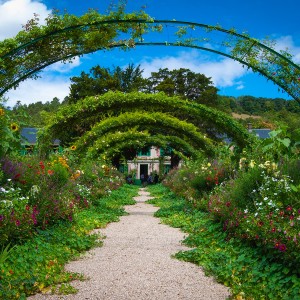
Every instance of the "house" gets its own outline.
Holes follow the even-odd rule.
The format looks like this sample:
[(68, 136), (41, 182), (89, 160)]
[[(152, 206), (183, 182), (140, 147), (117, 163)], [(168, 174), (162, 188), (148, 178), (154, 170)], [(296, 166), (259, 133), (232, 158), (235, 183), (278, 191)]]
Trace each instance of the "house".
[[(35, 145), (37, 144), (37, 140), (38, 128), (34, 128), (27, 127), (23, 128), (22, 128), (20, 133), (21, 139), (21, 148), (22, 146), (21, 154), (23, 155), (28, 154), (35, 153), (36, 150)], [(62, 147), (60, 147), (60, 141), (57, 139), (53, 141), (52, 149), (55, 153), (56, 151), (60, 152), (62, 151)]]
[(136, 179), (140, 179), (142, 174), (146, 175), (146, 176), (154, 173), (161, 174), (166, 174), (170, 171), (171, 167), (171, 159), (169, 153), (165, 153), (165, 151), (159, 147), (151, 146), (152, 147), (147, 147), (139, 151), (137, 156), (135, 160), (128, 161), (124, 171), (130, 174), (134, 174)]

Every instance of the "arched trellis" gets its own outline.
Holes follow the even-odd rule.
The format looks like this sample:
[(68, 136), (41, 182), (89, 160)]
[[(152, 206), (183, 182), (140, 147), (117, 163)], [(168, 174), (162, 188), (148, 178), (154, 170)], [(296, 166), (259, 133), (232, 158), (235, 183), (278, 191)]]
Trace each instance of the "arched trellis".
[(81, 137), (74, 144), (79, 152), (84, 151), (102, 136), (110, 132), (122, 131), (127, 128), (139, 127), (145, 130), (152, 128), (162, 130), (166, 132), (173, 132), (182, 139), (186, 138), (190, 144), (202, 151), (208, 155), (213, 155), (215, 151), (214, 146), (211, 140), (198, 131), (197, 127), (190, 123), (185, 122), (164, 113), (155, 112), (153, 113), (148, 113), (136, 111), (131, 113), (124, 113), (117, 116), (106, 119), (94, 125), (90, 131), (88, 131)]
[[(242, 149), (253, 142), (253, 137), (242, 125), (226, 114), (212, 108), (207, 107), (203, 105), (183, 100), (178, 97), (169, 97), (162, 93), (153, 94), (135, 93), (109, 92), (103, 95), (88, 97), (77, 103), (63, 107), (52, 119), (47, 129), (53, 138), (58, 138), (66, 142), (70, 141), (72, 136), (77, 136), (82, 134), (82, 129), (78, 127), (78, 119), (80, 118), (88, 131), (91, 125), (97, 121), (120, 112), (133, 111), (137, 109), (145, 109), (145, 102), (148, 111), (157, 111), (170, 113), (178, 118), (182, 118), (187, 121), (197, 125), (203, 122), (209, 125), (209, 129), (218, 131), (216, 133), (224, 134), (234, 142)], [(202, 131), (204, 128), (200, 128)]]
[[(4, 45), (0, 43), (0, 97), (8, 90), (27, 78), (35, 78), (40, 70), (58, 61), (68, 61), (73, 57), (99, 50), (105, 50), (120, 46), (125, 50), (140, 45), (150, 45), (181, 46), (195, 48), (226, 56), (237, 61), (272, 81), (300, 103), (300, 67), (293, 62), (289, 53), (282, 51), (278, 53), (273, 48), (272, 42), (267, 40), (263, 43), (245, 34), (239, 34), (233, 29), (228, 30), (221, 27), (198, 23), (169, 20), (137, 19), (125, 19), (105, 20), (94, 20), (89, 23), (72, 25), (61, 28), (62, 24), (57, 28), (53, 26), (39, 34), (23, 34), (17, 42), (4, 41)], [(146, 34), (151, 32), (150, 37), (155, 38), (154, 33), (163, 31), (164, 28), (168, 33), (168, 39), (159, 42), (151, 41), (145, 41)], [(207, 44), (217, 45), (219, 50), (207, 47)], [(170, 37), (176, 38), (171, 41)]]
[(86, 153), (86, 157), (91, 159), (96, 158), (101, 154), (107, 158), (112, 156), (114, 154), (120, 153), (124, 147), (137, 147), (142, 148), (148, 146), (158, 146), (164, 149), (170, 147), (188, 157), (197, 158), (200, 152), (187, 142), (178, 136), (174, 136), (158, 134), (153, 135), (146, 131), (128, 130), (130, 131), (111, 133), (100, 137), (94, 142), (92, 146), (88, 148)]

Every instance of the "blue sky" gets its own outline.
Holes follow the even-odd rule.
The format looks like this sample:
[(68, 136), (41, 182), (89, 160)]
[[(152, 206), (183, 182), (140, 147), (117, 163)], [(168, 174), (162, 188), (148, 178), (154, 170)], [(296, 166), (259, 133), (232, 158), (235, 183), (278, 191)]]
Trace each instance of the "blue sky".
[[(8, 91), (5, 95), (9, 100), (7, 104), (12, 107), (19, 99), (23, 104), (41, 101), (51, 101), (55, 96), (61, 100), (68, 95), (70, 82), (69, 77), (80, 75), (81, 71), (88, 71), (91, 67), (98, 64), (103, 67), (126, 66), (130, 63), (141, 66), (146, 77), (153, 71), (166, 67), (170, 69), (184, 67), (211, 77), (214, 83), (220, 90), (219, 94), (233, 96), (251, 95), (271, 98), (280, 97), (287, 99), (292, 99), (289, 95), (278, 90), (277, 86), (258, 75), (246, 70), (232, 60), (216, 55), (208, 55), (208, 52), (176, 47), (149, 47), (143, 46), (127, 52), (117, 50), (86, 55), (75, 60), (73, 64), (64, 65), (58, 63), (45, 69), (38, 80), (28, 80), (23, 83), (15, 90)], [(277, 41), (277, 49), (288, 49), (294, 56), (293, 61), (300, 64), (300, 28), (298, 24), (300, 7), (300, 0), (253, 0), (249, 1), (233, 0), (184, 0), (128, 0), (127, 8), (128, 12), (139, 10), (146, 5), (145, 11), (156, 20), (169, 20), (188, 21), (213, 25), (219, 24), (226, 29), (235, 28), (239, 33), (247, 32), (253, 37), (262, 39), (268, 36)], [(0, 0), (0, 40), (14, 36), (34, 13), (39, 14), (41, 21), (55, 8), (61, 11), (67, 10), (71, 14), (82, 15), (90, 8), (98, 9), (100, 13), (105, 13), (112, 0), (87, 0), (83, 1), (49, 0)]]

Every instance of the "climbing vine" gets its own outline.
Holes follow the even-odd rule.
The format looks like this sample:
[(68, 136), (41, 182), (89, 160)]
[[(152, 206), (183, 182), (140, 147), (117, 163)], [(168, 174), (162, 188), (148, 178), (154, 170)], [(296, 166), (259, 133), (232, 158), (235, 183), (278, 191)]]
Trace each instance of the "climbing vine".
[[(207, 51), (230, 58), (237, 61), (248, 68), (272, 81), (300, 103), (300, 66), (292, 61), (293, 57), (286, 49), (279, 52), (275, 51), (275, 42), (268, 39), (261, 40), (251, 37), (246, 33), (239, 34), (235, 29), (223, 29), (220, 25), (214, 26), (205, 24), (172, 20), (155, 20), (151, 18), (143, 11), (135, 12), (128, 14), (124, 12), (124, 7), (120, 6), (117, 10), (111, 12), (107, 15), (101, 15), (96, 11), (92, 10), (80, 17), (74, 15), (53, 13), (45, 20), (47, 25), (39, 25), (37, 17), (29, 21), (21, 32), (14, 38), (3, 40), (0, 44), (0, 96), (12, 87), (16, 87), (19, 83), (27, 78), (36, 78), (40, 70), (58, 61), (69, 62), (76, 56), (100, 50), (107, 50), (117, 47), (127, 50), (138, 45), (157, 45), (189, 47)], [(155, 32), (167, 32), (168, 39), (161, 42), (149, 41), (145, 38), (150, 31), (152, 39)], [(157, 37), (161, 38), (161, 34)]]
[(153, 127), (155, 132), (162, 130), (166, 133), (171, 131), (178, 136), (179, 135), (183, 138), (188, 139), (189, 143), (202, 150), (208, 155), (212, 155), (214, 152), (214, 147), (212, 141), (199, 132), (196, 126), (185, 121), (182, 121), (176, 118), (161, 112), (154, 112), (152, 113), (148, 112), (136, 111), (131, 113), (127, 112), (114, 117), (108, 118), (96, 124), (75, 142), (75, 145), (78, 151), (84, 151), (100, 137), (110, 132), (122, 131), (126, 128), (140, 127), (143, 131)]
[(54, 12), (45, 19), (45, 25), (40, 25), (39, 20), (37, 15), (32, 19), (28, 21), (23, 30), (18, 33), (14, 38), (10, 38), (0, 42), (0, 95), (12, 87), (16, 87), (20, 82), (28, 78), (37, 78), (39, 71), (47, 66), (59, 61), (65, 62), (72, 62), (74, 57), (99, 50), (108, 50), (116, 44), (123, 44), (122, 49), (126, 50), (134, 46), (134, 40), (146, 32), (148, 25), (145, 23), (141, 24), (136, 22), (132, 23), (129, 21), (139, 19), (150, 20), (149, 16), (143, 11), (128, 13), (124, 13), (124, 6), (119, 6), (116, 11), (112, 11), (107, 15), (102, 15), (95, 10), (90, 10), (85, 14), (79, 17), (74, 15), (67, 14), (59, 14)]
[(86, 157), (91, 158), (97, 158), (100, 154), (106, 159), (114, 154), (118, 153), (122, 153), (124, 147), (129, 147), (142, 148), (146, 146), (158, 146), (163, 149), (167, 149), (169, 147), (173, 148), (185, 156), (194, 158), (198, 157), (200, 152), (178, 136), (174, 136), (158, 134), (151, 135), (148, 131), (138, 131), (134, 129), (123, 132), (110, 133), (104, 136), (99, 137), (93, 144), (92, 146), (87, 149)]
[(92, 127), (93, 124), (110, 116), (116, 116), (121, 112), (129, 112), (138, 109), (145, 109), (148, 111), (159, 111), (168, 113), (173, 115), (180, 119), (183, 119), (199, 127), (200, 131), (207, 135), (209, 130), (210, 137), (217, 137), (223, 134), (232, 139), (241, 149), (253, 142), (253, 137), (242, 125), (226, 114), (213, 108), (209, 108), (203, 105), (180, 99), (179, 97), (169, 97), (162, 93), (152, 94), (134, 93), (109, 92), (103, 95), (88, 97), (74, 104), (63, 107), (57, 114), (53, 116), (51, 122), (47, 128), (47, 132), (54, 138), (59, 138), (65, 142), (70, 142), (73, 138), (81, 135)]

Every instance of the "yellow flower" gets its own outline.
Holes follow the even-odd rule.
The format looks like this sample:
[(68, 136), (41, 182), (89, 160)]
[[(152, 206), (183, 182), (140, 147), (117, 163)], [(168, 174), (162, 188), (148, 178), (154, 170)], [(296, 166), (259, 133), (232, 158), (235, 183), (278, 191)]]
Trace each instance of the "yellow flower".
[(14, 131), (14, 132), (19, 130), (19, 128), (17, 124), (16, 123), (12, 123), (10, 126), (11, 130)]
[(73, 151), (76, 150), (76, 146), (74, 145), (72, 145), (70, 149)]
[(250, 168), (254, 168), (255, 164), (256, 164), (254, 160), (251, 160), (249, 166)]
[(1, 108), (0, 109), (0, 116), (4, 116), (5, 114), (5, 110)]
[(211, 163), (207, 163), (207, 166), (210, 167), (211, 165)]

